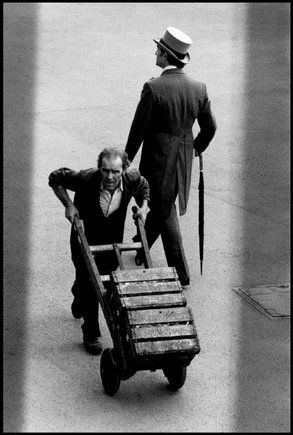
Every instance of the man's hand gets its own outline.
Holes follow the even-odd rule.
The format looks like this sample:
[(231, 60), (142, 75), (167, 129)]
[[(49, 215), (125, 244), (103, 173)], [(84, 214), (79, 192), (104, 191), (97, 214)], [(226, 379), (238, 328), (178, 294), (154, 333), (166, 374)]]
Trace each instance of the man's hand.
[(57, 185), (52, 187), (56, 196), (57, 196), (64, 206), (65, 208), (65, 217), (72, 223), (74, 222), (74, 218), (76, 215), (79, 219), (79, 213), (69, 196), (66, 189), (61, 185)]
[(142, 223), (145, 224), (145, 222), (147, 214), (147, 203), (145, 202), (142, 206), (141, 208), (137, 208), (137, 211), (133, 216), (134, 219), (138, 218), (141, 219)]
[(136, 216), (137, 218), (141, 219), (141, 220), (143, 223), (144, 225), (145, 223), (147, 213), (144, 209), (140, 208), (141, 209), (138, 209)]
[(65, 212), (65, 217), (72, 223), (74, 222), (74, 218), (75, 216), (79, 218), (79, 213), (77, 209), (73, 204), (70, 204), (66, 207)]

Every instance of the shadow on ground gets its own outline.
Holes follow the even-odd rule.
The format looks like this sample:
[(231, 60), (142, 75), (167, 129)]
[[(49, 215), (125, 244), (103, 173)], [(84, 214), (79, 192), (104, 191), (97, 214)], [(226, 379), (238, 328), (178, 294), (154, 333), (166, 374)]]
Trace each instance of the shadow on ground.
[[(244, 145), (244, 207), (246, 211), (242, 237), (244, 241), (243, 251), (249, 253), (242, 265), (242, 281), (244, 285), (251, 285), (285, 283), (289, 281), (289, 117), (289, 4), (249, 3), (246, 26), (247, 41), (246, 98), (246, 131)], [(247, 316), (247, 309), (243, 309), (240, 319), (241, 340), (240, 345), (238, 383), (237, 393), (239, 406), (237, 411), (238, 431), (256, 431), (274, 427), (274, 421), (283, 421), (284, 427), (277, 426), (276, 431), (287, 431), (289, 422), (288, 405), (283, 398), (287, 391), (289, 400), (289, 351), (289, 321), (284, 319), (274, 320), (268, 319), (259, 311), (252, 307)], [(278, 384), (278, 390), (272, 395), (272, 389)], [(278, 397), (279, 391), (283, 391), (283, 397)], [(263, 321), (259, 321), (260, 317), (264, 317)]]
[(17, 432), (23, 421), (23, 411), (24, 399), (23, 395), (24, 375), (24, 348), (26, 340), (26, 321), (27, 281), (29, 253), (29, 243), (30, 229), (29, 225), (33, 143), (32, 116), (34, 105), (35, 50), (38, 6), (31, 3), (19, 4), (13, 4), (5, 3), (4, 8), (4, 139), (4, 271), (4, 376), (4, 426), (12, 432)]

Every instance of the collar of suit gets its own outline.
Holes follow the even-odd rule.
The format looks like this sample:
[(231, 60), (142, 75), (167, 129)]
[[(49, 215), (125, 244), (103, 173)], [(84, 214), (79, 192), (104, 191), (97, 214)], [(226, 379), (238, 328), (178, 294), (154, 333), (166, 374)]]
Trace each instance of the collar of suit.
[(175, 68), (177, 67), (170, 69), (164, 69), (162, 73), (161, 74), (161, 75), (170, 74), (185, 74), (185, 73), (182, 68)]

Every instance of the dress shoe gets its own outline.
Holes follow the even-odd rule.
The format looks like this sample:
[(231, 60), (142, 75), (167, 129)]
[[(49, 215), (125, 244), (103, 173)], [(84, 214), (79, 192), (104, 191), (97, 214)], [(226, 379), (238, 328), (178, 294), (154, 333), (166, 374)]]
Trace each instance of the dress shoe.
[(83, 338), (84, 347), (85, 349), (88, 353), (96, 355), (101, 353), (103, 347), (102, 346), (102, 340), (101, 336), (100, 336), (93, 338), (89, 339)]

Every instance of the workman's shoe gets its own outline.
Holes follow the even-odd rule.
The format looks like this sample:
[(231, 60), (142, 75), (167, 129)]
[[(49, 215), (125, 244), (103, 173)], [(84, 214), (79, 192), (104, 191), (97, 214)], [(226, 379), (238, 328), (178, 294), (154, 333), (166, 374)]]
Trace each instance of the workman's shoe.
[(83, 338), (84, 347), (85, 349), (88, 353), (96, 355), (101, 353), (103, 347), (102, 346), (102, 340), (101, 336), (91, 339), (89, 339)]
[(80, 319), (82, 317), (83, 313), (80, 303), (74, 297), (74, 299), (71, 306), (71, 310), (72, 314), (75, 319)]

